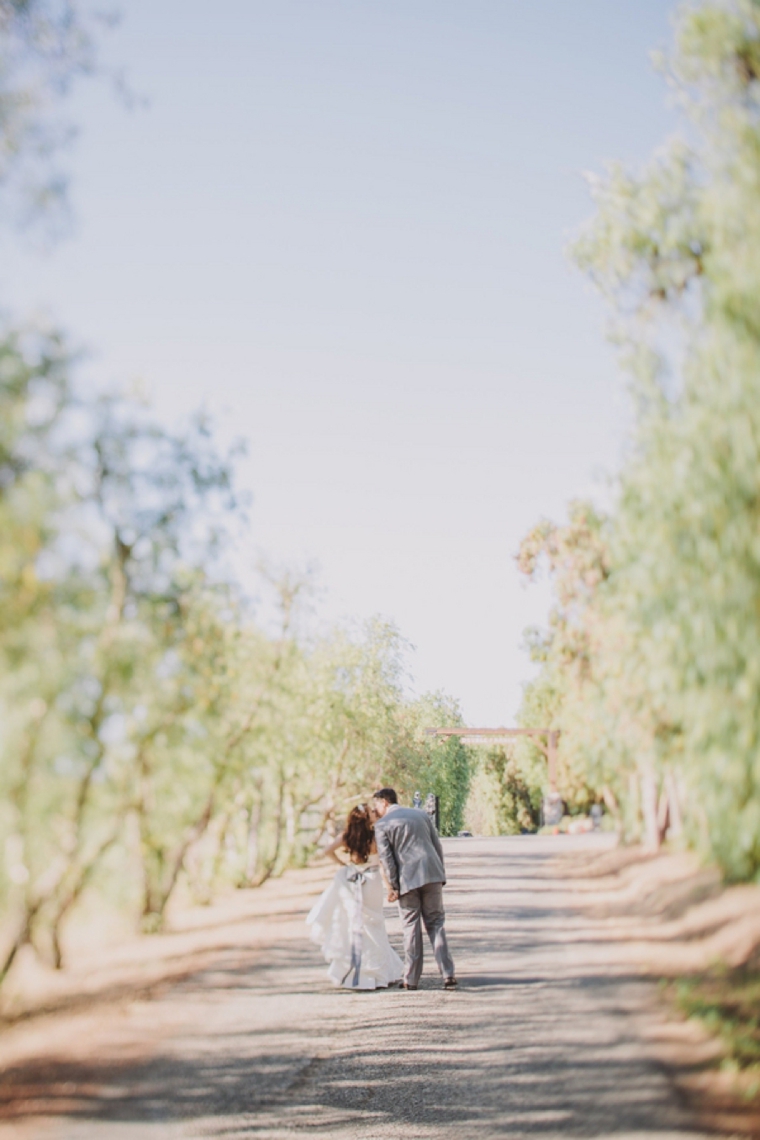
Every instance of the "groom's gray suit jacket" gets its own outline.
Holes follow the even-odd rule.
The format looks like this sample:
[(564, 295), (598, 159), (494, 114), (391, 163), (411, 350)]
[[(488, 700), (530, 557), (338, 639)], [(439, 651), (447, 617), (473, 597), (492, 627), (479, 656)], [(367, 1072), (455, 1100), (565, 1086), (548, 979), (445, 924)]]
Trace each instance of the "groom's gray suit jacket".
[(446, 879), (442, 846), (431, 818), (424, 811), (413, 808), (395, 806), (375, 823), (375, 834), (378, 853), (391, 887), (401, 895), (430, 883), (445, 883)]

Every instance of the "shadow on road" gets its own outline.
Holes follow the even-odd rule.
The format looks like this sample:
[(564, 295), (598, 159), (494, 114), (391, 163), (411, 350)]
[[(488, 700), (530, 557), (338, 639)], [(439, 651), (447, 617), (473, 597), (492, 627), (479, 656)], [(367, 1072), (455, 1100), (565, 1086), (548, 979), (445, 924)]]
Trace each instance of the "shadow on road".
[(132, 1124), (129, 1140), (149, 1125), (187, 1125), (189, 1130), (170, 1135), (271, 1138), (299, 1134), (337, 1138), (490, 1137), (695, 1134), (691, 1117), (661, 1068), (645, 1054), (630, 1014), (642, 1003), (644, 985), (638, 977), (589, 972), (582, 933), (567, 938), (574, 912), (548, 876), (546, 855), (492, 844), (484, 853), (451, 846), (448, 854), (452, 883), (446, 894), (451, 936), (461, 978), (460, 991), (445, 993), (429, 968), (419, 992), (390, 991), (360, 994), (329, 989), (319, 958), (300, 930), (279, 942), (266, 958), (234, 948), (220, 953), (209, 967), (173, 985), (168, 1001), (188, 1014), (185, 1029), (154, 1045), (144, 1063), (121, 1065), (106, 1057), (80, 1064), (52, 1058), (8, 1069), (0, 1081), (0, 1113), (6, 1119), (63, 1117), (57, 1137), (110, 1139), (109, 1124)]

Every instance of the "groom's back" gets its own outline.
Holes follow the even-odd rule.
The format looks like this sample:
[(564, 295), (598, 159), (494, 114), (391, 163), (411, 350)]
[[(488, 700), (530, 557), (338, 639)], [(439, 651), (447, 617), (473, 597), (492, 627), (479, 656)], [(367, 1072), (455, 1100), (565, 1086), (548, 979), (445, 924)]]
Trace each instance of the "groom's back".
[(397, 868), (401, 894), (430, 883), (445, 882), (445, 872), (442, 848), (433, 824), (425, 812), (418, 809), (397, 806), (376, 823), (375, 828), (379, 855), (386, 865), (386, 872), (390, 871), (388, 864), (392, 858)]

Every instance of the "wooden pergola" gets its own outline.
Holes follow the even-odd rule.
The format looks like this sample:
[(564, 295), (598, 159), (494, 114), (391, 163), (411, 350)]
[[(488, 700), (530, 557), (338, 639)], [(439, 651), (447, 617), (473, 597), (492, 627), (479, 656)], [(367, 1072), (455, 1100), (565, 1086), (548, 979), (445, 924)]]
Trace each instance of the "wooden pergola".
[(460, 737), (464, 743), (481, 744), (492, 744), (505, 743), (511, 738), (522, 736), (534, 737), (537, 746), (547, 757), (550, 792), (556, 792), (557, 747), (561, 730), (544, 728), (446, 728), (426, 728), (426, 735), (445, 738), (452, 737)]

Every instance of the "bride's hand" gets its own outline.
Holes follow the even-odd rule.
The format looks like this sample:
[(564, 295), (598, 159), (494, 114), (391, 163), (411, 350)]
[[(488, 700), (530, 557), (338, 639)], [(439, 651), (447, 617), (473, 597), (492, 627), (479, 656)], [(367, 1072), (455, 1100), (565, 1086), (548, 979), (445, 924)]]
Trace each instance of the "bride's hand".
[(387, 901), (390, 903), (397, 901), (399, 897), (399, 892), (393, 889), (389, 889), (387, 897)]

